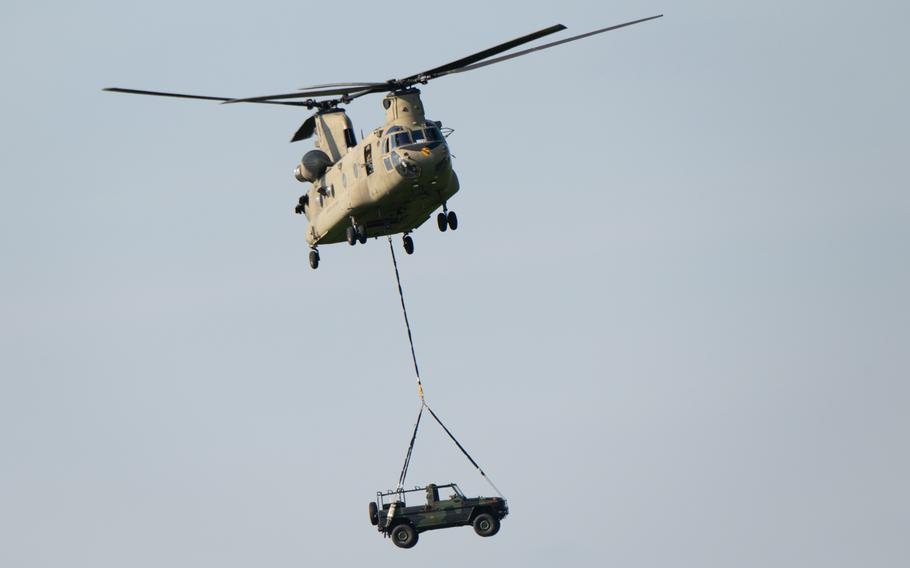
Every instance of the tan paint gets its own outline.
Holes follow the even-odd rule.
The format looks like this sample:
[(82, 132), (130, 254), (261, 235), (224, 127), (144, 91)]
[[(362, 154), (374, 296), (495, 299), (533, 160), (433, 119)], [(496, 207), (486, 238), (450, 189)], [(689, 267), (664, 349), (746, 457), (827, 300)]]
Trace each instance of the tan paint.
[[(394, 168), (390, 171), (386, 169), (384, 158), (392, 154), (382, 154), (386, 131), (394, 125), (409, 129), (424, 128), (426, 120), (418, 90), (412, 90), (402, 94), (389, 94), (382, 101), (386, 111), (386, 124), (370, 133), (354, 147), (346, 148), (344, 128), (353, 128), (349, 119), (341, 109), (321, 114), (317, 117), (317, 147), (325, 152), (334, 162), (322, 178), (312, 185), (307, 194), (310, 202), (305, 212), (312, 228), (305, 235), (310, 245), (344, 242), (346, 229), (353, 223), (365, 226), (368, 237), (410, 232), (424, 223), (435, 210), (439, 208), (459, 190), (458, 179), (451, 167), (451, 156), (445, 142), (431, 148), (427, 145), (397, 151), (405, 160), (420, 168), (420, 176), (406, 178)], [(368, 145), (371, 149), (373, 173), (366, 175), (364, 151)], [(320, 199), (320, 188), (326, 188), (325, 194)]]

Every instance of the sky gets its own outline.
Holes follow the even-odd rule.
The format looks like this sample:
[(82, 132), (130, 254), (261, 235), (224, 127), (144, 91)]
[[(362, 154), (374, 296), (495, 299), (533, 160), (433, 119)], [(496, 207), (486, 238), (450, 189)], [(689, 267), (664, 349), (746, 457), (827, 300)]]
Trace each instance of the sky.
[[(59, 567), (434, 566), (901, 566), (910, 564), (910, 323), (909, 68), (906, 2), (559, 2), (545, 7), (518, 1), (403, 4), (375, 2), (10, 2), (0, 8), (2, 221), (0, 225), (0, 565), (18, 568)], [(448, 205), (459, 214), (459, 230), (440, 234), (432, 222), (414, 232), (416, 253), (406, 257), (394, 239), (428, 401), (509, 499), (511, 512), (494, 538), (481, 539), (469, 527), (425, 533), (414, 550), (398, 550), (368, 523), (367, 504), (396, 481), (419, 403), (386, 239), (322, 247), (319, 270), (308, 268), (304, 219), (292, 211), (304, 188), (291, 173), (310, 143), (286, 143), (307, 114), (297, 109), (138, 97), (100, 92), (110, 86), (228, 96), (254, 96), (328, 82), (381, 80), (405, 76), (559, 22), (578, 33), (660, 13), (665, 17), (422, 86), (427, 116), (455, 130), (449, 139), (462, 189)], [(457, 482), (468, 495), (490, 494), (490, 489), (439, 428), (427, 421), (418, 438), (407, 484)], [(358, 132), (382, 125), (380, 97), (363, 97), (347, 108)]]

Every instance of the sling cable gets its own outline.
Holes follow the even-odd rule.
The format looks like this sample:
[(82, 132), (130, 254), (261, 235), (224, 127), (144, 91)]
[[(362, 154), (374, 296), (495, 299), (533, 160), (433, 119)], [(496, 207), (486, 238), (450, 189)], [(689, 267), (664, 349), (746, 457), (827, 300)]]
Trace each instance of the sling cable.
[(418, 366), (412, 333), (409, 322), (395, 252), (390, 235), (388, 240), (399, 294), (416, 377), (420, 406), (399, 479), (396, 491), (400, 493), (404, 490), (404, 486), (417, 435), (424, 409), (426, 409), (432, 417), (441, 427), (458, 448), (498, 495), (502, 498), (505, 498), (496, 486), (479, 465), (455, 437), (429, 405), (426, 400)]

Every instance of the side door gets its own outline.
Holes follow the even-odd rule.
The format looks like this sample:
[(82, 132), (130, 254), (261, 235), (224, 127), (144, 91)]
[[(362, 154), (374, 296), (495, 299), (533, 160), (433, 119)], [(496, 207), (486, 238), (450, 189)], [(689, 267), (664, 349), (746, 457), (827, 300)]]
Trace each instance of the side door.
[(459, 525), (467, 523), (472, 512), (473, 508), (462, 496), (448, 488), (449, 495), (441, 495), (442, 499), (439, 502), (439, 507), (445, 511), (444, 517), (446, 524), (453, 525)]

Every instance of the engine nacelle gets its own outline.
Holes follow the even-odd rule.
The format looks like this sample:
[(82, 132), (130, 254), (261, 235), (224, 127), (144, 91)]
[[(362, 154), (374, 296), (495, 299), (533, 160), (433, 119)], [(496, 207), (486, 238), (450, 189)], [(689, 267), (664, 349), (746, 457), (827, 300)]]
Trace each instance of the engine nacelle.
[(321, 178), (332, 164), (331, 160), (327, 154), (320, 150), (311, 150), (304, 155), (299, 165), (295, 168), (294, 173), (296, 180), (303, 182), (314, 182)]

